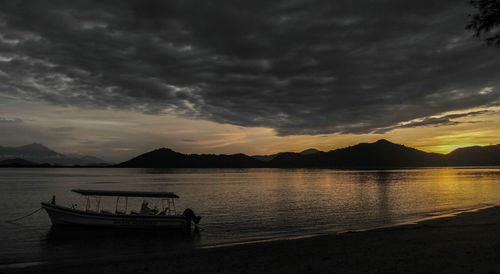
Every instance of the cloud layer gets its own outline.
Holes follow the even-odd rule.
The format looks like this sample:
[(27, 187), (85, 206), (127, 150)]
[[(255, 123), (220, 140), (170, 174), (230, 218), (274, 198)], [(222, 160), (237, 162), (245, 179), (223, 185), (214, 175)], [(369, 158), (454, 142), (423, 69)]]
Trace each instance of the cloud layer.
[[(395, 128), (428, 124), (450, 124), (449, 116), (437, 121), (429, 117), (453, 111), (500, 105), (499, 91), (500, 50), (485, 47), (465, 30), (470, 9), (464, 1), (401, 1), (397, 0), (373, 1), (177, 1), (3, 1), (0, 6), (0, 93), (11, 98), (90, 108), (131, 110), (154, 115), (167, 113), (189, 118), (207, 120), (248, 127), (259, 126), (272, 128), (280, 135), (381, 132)], [(419, 123), (409, 122), (416, 119), (424, 119)]]

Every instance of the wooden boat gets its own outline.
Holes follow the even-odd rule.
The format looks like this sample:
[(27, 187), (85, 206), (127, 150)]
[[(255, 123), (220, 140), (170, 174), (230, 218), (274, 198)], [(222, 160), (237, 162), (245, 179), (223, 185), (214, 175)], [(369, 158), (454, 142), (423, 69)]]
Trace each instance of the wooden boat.
[[(84, 210), (78, 209), (76, 205), (69, 207), (56, 204), (54, 195), (51, 202), (42, 202), (41, 204), (48, 214), (53, 225), (93, 226), (98, 227), (125, 228), (147, 228), (170, 229), (185, 229), (190, 230), (192, 222), (198, 224), (201, 218), (200, 216), (196, 216), (192, 210), (188, 208), (181, 214), (177, 214), (174, 201), (180, 197), (171, 192), (153, 192), (131, 191), (91, 190), (74, 189), (73, 192), (86, 196), (86, 204)], [(162, 210), (150, 209), (145, 199), (139, 212), (132, 211), (128, 212), (128, 199), (131, 197), (160, 199)], [(102, 197), (116, 197), (116, 206), (114, 212), (107, 211), (102, 208), (101, 203)], [(125, 199), (125, 207), (123, 211), (119, 211), (119, 203), (120, 199)], [(95, 207), (91, 208), (90, 197), (95, 198), (96, 203)]]

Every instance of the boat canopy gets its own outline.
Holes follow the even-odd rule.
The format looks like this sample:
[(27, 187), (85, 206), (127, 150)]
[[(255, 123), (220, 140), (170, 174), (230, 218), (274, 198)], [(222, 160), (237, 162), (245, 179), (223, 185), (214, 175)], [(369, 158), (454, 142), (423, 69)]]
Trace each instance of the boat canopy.
[(144, 197), (165, 198), (179, 198), (179, 196), (171, 192), (157, 192), (135, 191), (124, 191), (102, 190), (88, 190), (78, 189), (74, 189), (71, 191), (82, 195), (89, 196), (112, 196), (119, 197), (117, 196), (130, 197)]

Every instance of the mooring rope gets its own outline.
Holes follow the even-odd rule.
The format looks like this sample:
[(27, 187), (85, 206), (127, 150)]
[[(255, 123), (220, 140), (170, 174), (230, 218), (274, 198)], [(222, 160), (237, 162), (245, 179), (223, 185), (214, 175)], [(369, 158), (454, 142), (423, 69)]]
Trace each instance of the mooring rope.
[(4, 222), (9, 223), (14, 223), (19, 220), (26, 218), (34, 214), (43, 209), (41, 206), (40, 208), (30, 213), (19, 218), (13, 219), (11, 220), (7, 220)]

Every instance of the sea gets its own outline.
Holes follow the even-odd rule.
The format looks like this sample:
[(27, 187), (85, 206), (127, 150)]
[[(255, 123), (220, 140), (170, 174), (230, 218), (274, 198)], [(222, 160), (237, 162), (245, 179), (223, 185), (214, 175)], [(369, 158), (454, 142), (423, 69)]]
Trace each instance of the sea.
[[(500, 167), (444, 167), (383, 170), (289, 169), (149, 169), (81, 168), (0, 168), (0, 268), (25, 266), (55, 262), (70, 262), (114, 257), (121, 258), (145, 258), (164, 253), (193, 248), (211, 248), (219, 246), (248, 244), (256, 242), (292, 239), (328, 234), (388, 227), (500, 205)], [(171, 231), (156, 231), (74, 228), (53, 227), (45, 211), (41, 210), (15, 222), (6, 222), (23, 216), (40, 209), (40, 201), (50, 201), (55, 194), (57, 204), (85, 208), (85, 198), (70, 191), (73, 189), (160, 191), (174, 192), (181, 197), (175, 202), (178, 213), (189, 207), (202, 217), (200, 224), (190, 234)], [(116, 198), (103, 198), (102, 206), (111, 211), (116, 210)], [(139, 210), (142, 199), (129, 199), (128, 208)], [(161, 207), (158, 201), (149, 201), (151, 206)], [(123, 207), (123, 202), (117, 206)]]

